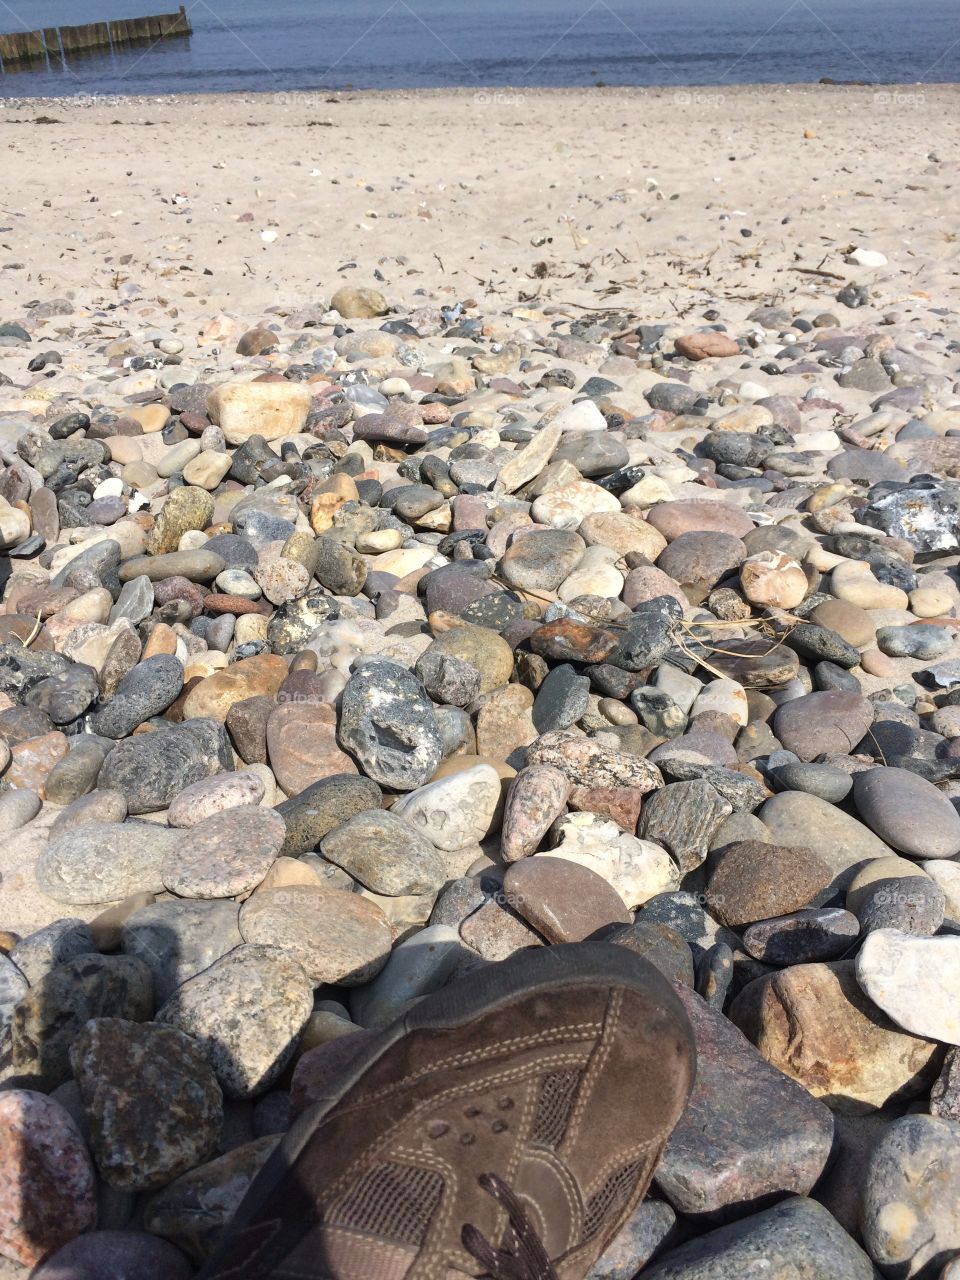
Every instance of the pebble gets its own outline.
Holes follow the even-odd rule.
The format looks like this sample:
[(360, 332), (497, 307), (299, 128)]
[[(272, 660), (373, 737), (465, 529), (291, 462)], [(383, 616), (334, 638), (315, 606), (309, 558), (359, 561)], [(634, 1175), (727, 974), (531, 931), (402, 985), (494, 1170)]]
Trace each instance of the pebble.
[(97, 1280), (108, 1275), (115, 1280), (188, 1280), (194, 1271), (184, 1254), (169, 1242), (143, 1232), (127, 1230), (96, 1230), (74, 1238), (47, 1258), (34, 1273), (36, 1280)]
[(373, 892), (389, 896), (437, 893), (446, 878), (446, 868), (435, 847), (416, 826), (395, 812), (378, 809), (356, 815), (325, 837), (319, 846), (324, 856)]
[(861, 817), (879, 837), (892, 847), (910, 856), (930, 858), (953, 858), (960, 850), (960, 815), (944, 794), (922, 776), (907, 769), (883, 767), (860, 772), (853, 778), (853, 797)]
[(167, 1000), (183, 983), (207, 969), (216, 961), (243, 943), (239, 928), (239, 906), (231, 901), (174, 899), (150, 902), (131, 912), (120, 924), (120, 945), (123, 953), (140, 959), (152, 972), (154, 994), (158, 1005)]
[(481, 841), (489, 834), (502, 799), (502, 785), (496, 770), (488, 764), (478, 764), (437, 780), (396, 799), (391, 812), (413, 826), (436, 848), (451, 852)]
[(927, 938), (911, 937), (895, 929), (881, 929), (870, 932), (856, 958), (857, 981), (876, 1006), (902, 1028), (916, 1035), (948, 1044), (960, 1044), (960, 1013), (956, 998), (957, 983), (960, 978), (960, 936)]
[(205, 899), (243, 896), (263, 880), (283, 846), (286, 830), (282, 817), (273, 810), (255, 805), (244, 805), (214, 814), (191, 828), (189, 836), (183, 836), (166, 851), (161, 867), (162, 887), (181, 897)]

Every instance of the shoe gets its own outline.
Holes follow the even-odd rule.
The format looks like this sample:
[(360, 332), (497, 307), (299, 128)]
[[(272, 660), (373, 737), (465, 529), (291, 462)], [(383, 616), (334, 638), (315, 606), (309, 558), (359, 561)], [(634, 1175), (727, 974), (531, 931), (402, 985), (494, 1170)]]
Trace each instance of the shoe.
[(644, 1196), (669, 1134), (684, 1110), (695, 1072), (695, 1050), (688, 1018), (669, 984), (653, 966), (621, 946), (587, 942), (525, 950), (498, 964), (485, 966), (418, 1003), (368, 1044), (322, 1100), (301, 1114), (251, 1186), (201, 1275), (205, 1280), (434, 1280), (487, 1276), (497, 1280), (581, 1280)]

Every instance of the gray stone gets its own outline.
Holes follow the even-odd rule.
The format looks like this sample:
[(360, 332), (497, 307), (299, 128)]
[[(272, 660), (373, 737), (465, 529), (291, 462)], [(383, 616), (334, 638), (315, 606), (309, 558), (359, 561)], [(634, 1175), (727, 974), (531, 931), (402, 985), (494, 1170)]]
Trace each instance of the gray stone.
[(78, 956), (97, 952), (97, 947), (86, 923), (78, 918), (63, 918), (52, 922), (22, 939), (9, 953), (10, 959), (26, 978), (30, 985), (34, 985), (54, 968)]
[(344, 869), (348, 874), (374, 892), (390, 896), (437, 893), (447, 877), (446, 867), (436, 849), (415, 826), (389, 811), (378, 809), (356, 815), (327, 835), (320, 845), (324, 857)]
[(875, 1148), (866, 1171), (863, 1194), (862, 1231), (866, 1250), (886, 1275), (925, 1280), (936, 1280), (944, 1264), (960, 1250), (960, 1199), (955, 1192), (960, 1184), (960, 1123), (932, 1116), (909, 1115), (893, 1122)]
[(378, 1029), (389, 1024), (417, 999), (441, 988), (455, 971), (464, 951), (456, 925), (432, 923), (395, 947), (385, 967), (370, 983), (354, 992), (351, 999), (351, 1011), (356, 1022), (362, 1027)]
[(162, 714), (180, 694), (183, 686), (183, 668), (176, 656), (159, 654), (137, 664), (121, 680), (112, 698), (90, 721), (94, 732), (112, 738), (122, 738), (128, 736), (141, 724), (152, 717)]
[(909, 856), (929, 859), (954, 857), (960, 850), (960, 816), (947, 797), (930, 782), (908, 769), (882, 767), (857, 773), (853, 781), (854, 800), (864, 821), (885, 842)]
[(851, 911), (827, 907), (803, 910), (751, 924), (743, 933), (743, 945), (747, 952), (756, 959), (772, 965), (788, 965), (833, 960), (841, 957), (855, 945), (860, 933), (860, 922)]
[(126, 796), (130, 814), (148, 813), (167, 808), (171, 800), (189, 784), (224, 769), (232, 769), (232, 756), (223, 726), (203, 719), (193, 719), (178, 727), (163, 728), (118, 742), (105, 761), (98, 780), (100, 787), (117, 790)]
[(874, 1280), (874, 1271), (870, 1259), (821, 1204), (802, 1197), (794, 1197), (759, 1213), (717, 1229), (666, 1253), (644, 1272), (644, 1280), (745, 1280), (762, 1277), (772, 1280), (866, 1280)]
[(286, 836), (280, 852), (281, 856), (296, 857), (317, 847), (324, 837), (356, 815), (380, 807), (382, 798), (380, 788), (372, 780), (347, 774), (342, 774), (324, 778), (277, 806), (277, 811), (286, 823)]
[(682, 872), (686, 873), (701, 865), (706, 857), (714, 833), (733, 808), (708, 782), (697, 780), (673, 783), (654, 793), (645, 801), (641, 814), (639, 835), (665, 847), (677, 862)]
[(151, 969), (157, 1003), (163, 1003), (186, 981), (202, 971), (243, 942), (239, 929), (239, 905), (233, 902), (218, 901), (172, 900), (153, 903), (133, 913), (123, 925), (121, 945), (123, 953), (137, 957)]
[(431, 704), (415, 674), (396, 663), (376, 658), (363, 664), (351, 677), (341, 695), (341, 714), (338, 737), (341, 746), (358, 760), (365, 774), (382, 785), (401, 791), (411, 791), (433, 777), (442, 757), (442, 741)]
[(77, 905), (117, 901), (138, 892), (159, 892), (163, 889), (162, 868), (164, 860), (183, 838), (181, 833), (154, 824), (127, 822), (118, 824), (88, 823), (54, 836), (38, 856), (35, 871), (38, 886), (57, 902)]
[(313, 984), (297, 961), (277, 947), (243, 944), (214, 962), (210, 967), (184, 983), (160, 1009), (155, 1020), (178, 1027), (196, 1042), (228, 1096), (247, 1099), (269, 1089), (294, 1055), (300, 1035), (313, 1008)]
[(161, 870), (164, 887), (182, 897), (199, 898), (225, 898), (245, 895), (261, 882), (278, 856), (287, 834), (283, 819), (275, 810), (254, 805), (242, 805), (215, 814), (190, 829), (165, 855)]

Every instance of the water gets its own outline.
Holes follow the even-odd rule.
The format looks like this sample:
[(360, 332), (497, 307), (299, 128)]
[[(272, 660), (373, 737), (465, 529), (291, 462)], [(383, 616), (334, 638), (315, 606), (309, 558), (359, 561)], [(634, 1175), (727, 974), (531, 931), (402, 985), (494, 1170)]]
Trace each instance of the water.
[[(587, 86), (592, 84), (666, 86), (814, 82), (822, 78), (885, 83), (960, 82), (960, 10), (956, 0), (928, 0), (917, 6), (893, 0), (641, 0), (275, 0), (194, 0), (186, 5), (194, 34), (139, 48), (74, 57), (67, 66), (0, 73), (0, 96), (141, 94), (366, 88)], [(0, 30), (8, 31), (148, 15), (177, 8), (173, 0), (23, 0), (0, 4)]]

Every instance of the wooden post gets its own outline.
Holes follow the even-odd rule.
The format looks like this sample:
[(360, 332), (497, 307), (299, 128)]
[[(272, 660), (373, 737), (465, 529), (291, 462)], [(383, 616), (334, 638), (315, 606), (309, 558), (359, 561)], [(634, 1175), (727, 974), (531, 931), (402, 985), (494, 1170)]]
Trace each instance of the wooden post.
[(42, 34), (47, 53), (51, 59), (62, 59), (59, 35), (57, 28), (44, 28)]

